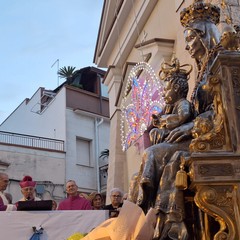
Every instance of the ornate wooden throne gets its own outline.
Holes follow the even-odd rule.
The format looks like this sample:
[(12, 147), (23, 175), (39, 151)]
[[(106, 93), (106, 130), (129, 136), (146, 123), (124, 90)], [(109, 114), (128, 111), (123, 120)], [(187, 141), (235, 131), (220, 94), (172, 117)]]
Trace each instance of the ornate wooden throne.
[(189, 173), (191, 181), (190, 187), (195, 193), (194, 200), (196, 204), (203, 212), (201, 228), (202, 235), (201, 239), (228, 240), (240, 240), (240, 52), (227, 50), (221, 52), (216, 58), (211, 68), (211, 74), (208, 78), (208, 82), (206, 86), (214, 95), (214, 117), (211, 128), (204, 132), (207, 123), (200, 119), (195, 119), (195, 125), (199, 128), (203, 130), (192, 142), (190, 146), (191, 151), (190, 166), (190, 171)]

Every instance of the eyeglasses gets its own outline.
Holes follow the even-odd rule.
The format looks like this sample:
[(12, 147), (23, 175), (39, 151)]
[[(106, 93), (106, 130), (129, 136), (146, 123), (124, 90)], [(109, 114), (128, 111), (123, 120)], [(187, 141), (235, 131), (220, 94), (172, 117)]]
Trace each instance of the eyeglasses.
[(122, 196), (120, 195), (112, 195), (112, 197), (116, 198), (120, 198)]

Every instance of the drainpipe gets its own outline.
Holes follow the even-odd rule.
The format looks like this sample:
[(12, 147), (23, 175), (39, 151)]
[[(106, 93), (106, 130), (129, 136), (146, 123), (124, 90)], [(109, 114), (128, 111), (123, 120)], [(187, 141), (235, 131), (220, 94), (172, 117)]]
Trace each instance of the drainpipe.
[(100, 114), (104, 114), (102, 112), (102, 107), (103, 109), (102, 104), (103, 104), (102, 101), (102, 96), (101, 81), (101, 75), (99, 74), (97, 74), (98, 80), (99, 95), (99, 99), (100, 109)]
[(100, 192), (100, 179), (99, 162), (99, 127), (103, 122), (103, 118), (100, 119), (96, 117), (95, 120), (95, 142), (96, 150), (95, 148), (96, 157), (95, 155), (96, 161), (96, 166), (97, 182), (97, 192), (101, 193)]

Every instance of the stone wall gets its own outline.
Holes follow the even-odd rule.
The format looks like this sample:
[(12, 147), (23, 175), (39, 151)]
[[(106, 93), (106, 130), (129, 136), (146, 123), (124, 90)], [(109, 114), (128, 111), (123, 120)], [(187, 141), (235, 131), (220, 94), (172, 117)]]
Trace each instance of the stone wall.
[(217, 5), (222, 8), (221, 18), (220, 21), (221, 23), (225, 22), (226, 17), (228, 17), (232, 18), (232, 23), (238, 25), (240, 24), (240, 19), (239, 15), (240, 7), (240, 1), (238, 0), (225, 0), (226, 5), (225, 7), (223, 6), (221, 7), (221, 3), (219, 3), (223, 1), (215, 0), (211, 0), (213, 1), (207, 1), (205, 2), (210, 2)]

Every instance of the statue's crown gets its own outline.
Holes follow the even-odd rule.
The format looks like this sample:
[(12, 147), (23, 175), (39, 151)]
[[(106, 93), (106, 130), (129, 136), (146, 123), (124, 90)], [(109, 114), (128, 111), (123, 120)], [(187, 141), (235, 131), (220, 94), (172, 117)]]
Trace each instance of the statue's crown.
[(171, 60), (171, 63), (169, 63), (163, 62), (161, 65), (161, 69), (159, 73), (159, 74), (161, 80), (164, 80), (168, 77), (175, 76), (183, 76), (188, 80), (190, 74), (192, 70), (192, 65), (188, 64), (180, 65), (179, 59), (175, 57), (175, 55), (174, 54)]
[(203, 0), (195, 0), (193, 1), (195, 2), (188, 7), (183, 9), (180, 14), (180, 21), (182, 25), (182, 26), (186, 27), (189, 26), (190, 23), (196, 20), (207, 20), (212, 22), (216, 24), (218, 24), (220, 19), (220, 8), (210, 3), (204, 3)]

